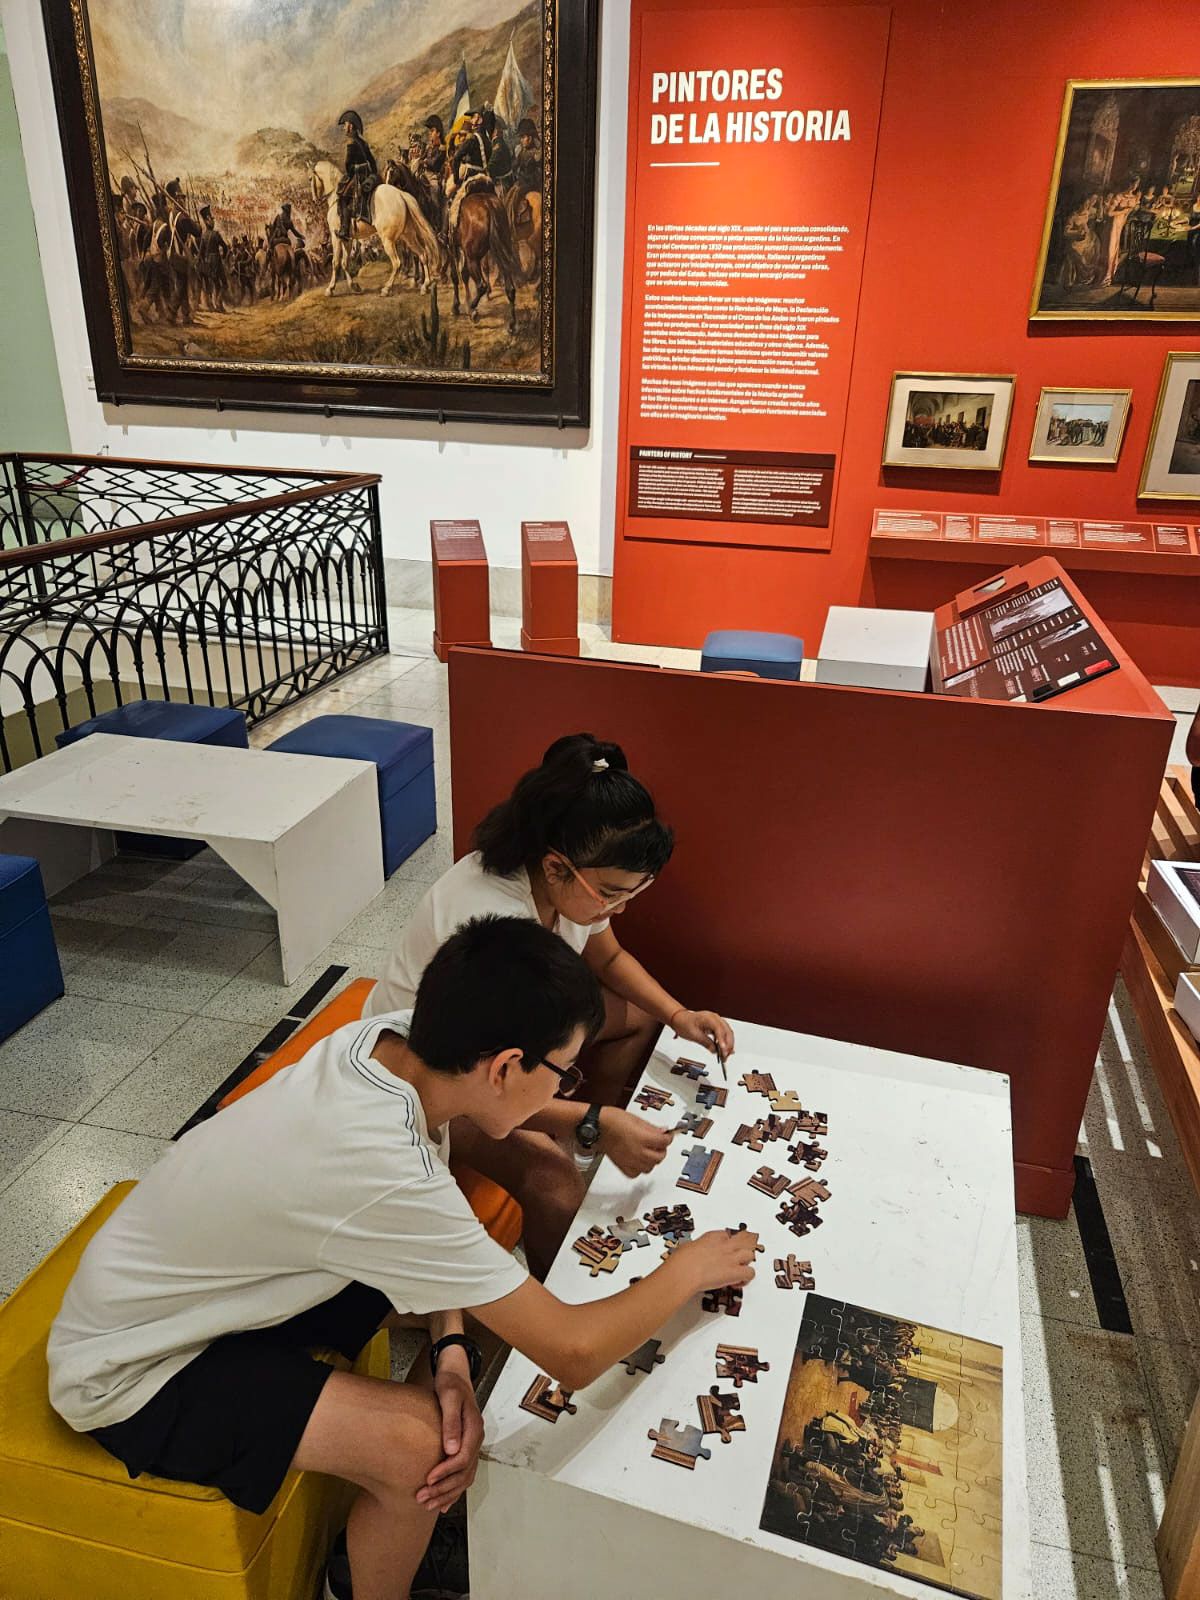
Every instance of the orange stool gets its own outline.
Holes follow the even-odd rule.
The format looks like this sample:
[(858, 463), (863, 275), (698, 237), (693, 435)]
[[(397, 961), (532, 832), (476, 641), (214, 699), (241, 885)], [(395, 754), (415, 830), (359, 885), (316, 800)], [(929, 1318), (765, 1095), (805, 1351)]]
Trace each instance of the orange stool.
[[(340, 1027), (359, 1019), (367, 996), (374, 985), (374, 979), (362, 978), (356, 980), (323, 1007), (280, 1047), (221, 1100), (221, 1109), (238, 1100), (281, 1070), (295, 1063), (315, 1044)], [(456, 1166), (454, 1176), (476, 1215), (491, 1237), (504, 1248), (511, 1251), (519, 1240), (523, 1229), (523, 1213), (518, 1203), (502, 1188), (470, 1168)]]

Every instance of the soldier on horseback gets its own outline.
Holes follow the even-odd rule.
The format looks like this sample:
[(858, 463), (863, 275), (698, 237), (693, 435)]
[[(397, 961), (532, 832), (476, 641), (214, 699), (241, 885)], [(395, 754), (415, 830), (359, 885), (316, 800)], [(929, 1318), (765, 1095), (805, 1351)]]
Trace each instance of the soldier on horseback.
[(426, 120), (424, 125), (429, 134), (422, 158), (422, 166), (433, 182), (439, 186), (444, 183), (447, 165), (447, 156), (444, 125), (441, 117), (432, 113)]
[(542, 161), (538, 143), (538, 130), (531, 118), (525, 117), (517, 124), (518, 143), (513, 162), (513, 178), (515, 187), (522, 192), (542, 191)]
[(338, 237), (345, 241), (350, 239), (352, 225), (355, 217), (369, 223), (371, 219), (370, 197), (380, 180), (376, 160), (365, 138), (362, 118), (352, 109), (343, 112), (337, 121), (346, 136), (343, 180), (338, 189), (339, 215)]
[(291, 202), (283, 202), (278, 213), (268, 226), (265, 244), (267, 248), (280, 243), (287, 245), (293, 235), (302, 247), (306, 244), (305, 238), (293, 221)]

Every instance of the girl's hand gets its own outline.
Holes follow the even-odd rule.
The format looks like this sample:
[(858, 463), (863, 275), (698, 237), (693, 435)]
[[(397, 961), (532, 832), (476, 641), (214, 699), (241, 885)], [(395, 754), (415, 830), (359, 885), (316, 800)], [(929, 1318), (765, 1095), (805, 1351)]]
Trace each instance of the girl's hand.
[(730, 1057), (735, 1051), (735, 1041), (733, 1031), (720, 1015), (711, 1011), (696, 1011), (681, 1009), (674, 1014), (669, 1025), (678, 1037), (700, 1045), (715, 1053), (718, 1046), (725, 1057)]

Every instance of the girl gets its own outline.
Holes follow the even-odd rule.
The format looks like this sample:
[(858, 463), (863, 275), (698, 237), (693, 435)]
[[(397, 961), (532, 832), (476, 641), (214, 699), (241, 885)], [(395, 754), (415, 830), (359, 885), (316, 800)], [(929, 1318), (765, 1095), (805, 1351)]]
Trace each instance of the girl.
[(605, 1003), (605, 1025), (582, 1064), (590, 1105), (559, 1100), (531, 1124), (501, 1141), (490, 1141), (471, 1127), (452, 1132), (456, 1156), (501, 1184), (525, 1207), (531, 1268), (547, 1247), (551, 1257), (582, 1196), (576, 1167), (554, 1140), (566, 1137), (585, 1151), (596, 1145), (630, 1177), (651, 1170), (667, 1152), (670, 1134), (618, 1108), (627, 1084), (640, 1067), (658, 1027), (666, 1025), (682, 1039), (728, 1056), (735, 1046), (731, 1028), (713, 1011), (691, 1009), (665, 990), (619, 942), (610, 924), (635, 896), (648, 889), (674, 850), (672, 832), (657, 816), (649, 791), (630, 773), (621, 747), (582, 733), (560, 738), (476, 828), (473, 850), (432, 885), (407, 925), (364, 1009), (366, 1017), (411, 1008), (421, 976), (436, 950), (467, 920), (488, 913), (537, 919), (577, 950), (599, 979)]

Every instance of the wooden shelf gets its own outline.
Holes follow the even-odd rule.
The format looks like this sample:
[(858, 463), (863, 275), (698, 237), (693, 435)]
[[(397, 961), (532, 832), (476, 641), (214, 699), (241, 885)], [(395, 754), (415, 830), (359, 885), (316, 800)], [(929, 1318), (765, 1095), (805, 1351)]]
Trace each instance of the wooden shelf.
[[(1151, 1061), (1195, 1186), (1200, 1190), (1200, 1046), (1176, 1015), (1173, 1000), (1178, 973), (1186, 964), (1146, 895), (1143, 875), (1121, 960), (1121, 972), (1142, 1031)], [(1191, 1600), (1200, 1586), (1200, 1397), (1193, 1406), (1156, 1542), (1166, 1600)], [(1172, 768), (1164, 778), (1147, 851), (1146, 870), (1151, 860), (1200, 860), (1200, 817), (1193, 803), (1186, 769)]]
[(912, 538), (872, 535), (869, 542), (870, 559), (910, 560), (986, 566), (996, 570), (1043, 555), (1053, 556), (1068, 572), (1103, 571), (1164, 576), (1200, 576), (1200, 557), (1185, 553), (1156, 554), (1130, 550), (1036, 544), (1030, 541), (1009, 541), (989, 540), (984, 542)]

